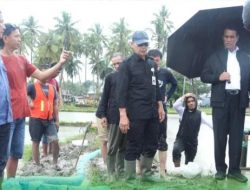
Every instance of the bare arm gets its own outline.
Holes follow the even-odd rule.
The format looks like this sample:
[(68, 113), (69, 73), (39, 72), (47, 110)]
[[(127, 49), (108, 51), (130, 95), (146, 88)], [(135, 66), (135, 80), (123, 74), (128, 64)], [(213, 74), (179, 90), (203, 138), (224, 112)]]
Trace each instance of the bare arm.
[(55, 102), (54, 100), (53, 111), (53, 116), (55, 120), (57, 129), (59, 128), (59, 113), (58, 104), (58, 100), (56, 100)]
[(69, 58), (71, 53), (72, 52), (67, 51), (63, 51), (61, 54), (59, 62), (53, 67), (44, 71), (39, 71), (41, 70), (37, 69), (33, 72), (31, 76), (41, 81), (44, 81), (52, 77), (53, 75), (53, 77), (59, 73), (62, 67)]

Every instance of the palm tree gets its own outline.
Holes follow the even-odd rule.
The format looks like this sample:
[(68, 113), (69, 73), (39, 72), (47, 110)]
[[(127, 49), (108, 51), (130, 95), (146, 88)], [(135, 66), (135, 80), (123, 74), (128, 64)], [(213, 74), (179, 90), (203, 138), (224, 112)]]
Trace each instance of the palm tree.
[(100, 24), (95, 24), (94, 27), (89, 29), (89, 35), (87, 38), (88, 42), (88, 46), (91, 51), (89, 53), (89, 60), (91, 61), (88, 63), (92, 65), (92, 73), (95, 74), (96, 74), (97, 80), (96, 91), (96, 95), (99, 96), (100, 88), (100, 81), (101, 65), (103, 62), (103, 57), (104, 47), (108, 46), (106, 44), (107, 39), (106, 38), (103, 34), (103, 32), (102, 28)]
[(34, 51), (38, 44), (38, 40), (39, 36), (43, 33), (40, 30), (41, 27), (39, 26), (37, 22), (34, 18), (35, 17), (31, 16), (26, 20), (25, 19), (21, 25), (22, 37), (22, 41), (23, 47), (27, 47), (30, 51), (30, 61), (33, 62), (33, 57)]
[(54, 32), (50, 30), (48, 33), (45, 33), (40, 36), (37, 50), (37, 54), (35, 58), (36, 62), (39, 64), (48, 63), (57, 62), (61, 52), (60, 44), (61, 42), (61, 38), (60, 36), (55, 34)]
[(70, 49), (74, 44), (75, 43), (79, 42), (80, 35), (79, 31), (75, 28), (75, 24), (78, 22), (72, 22), (72, 19), (70, 14), (66, 12), (62, 12), (61, 18), (57, 17), (55, 17), (55, 19), (57, 22), (57, 24), (55, 26), (55, 32), (62, 37), (61, 40), (62, 40), (61, 42), (64, 47), (65, 48)]
[(131, 32), (131, 30), (129, 30), (124, 18), (121, 18), (119, 21), (114, 23), (111, 28), (112, 34), (112, 35), (109, 41), (108, 48), (108, 58), (112, 58), (111, 57), (115, 52), (119, 52), (123, 54), (121, 55), (127, 56), (131, 53), (131, 49), (129, 43), (128, 43)]
[(156, 48), (160, 49), (162, 51), (163, 57), (166, 53), (167, 49), (166, 43), (167, 45), (167, 39), (172, 28), (173, 28), (173, 24), (172, 21), (169, 20), (169, 16), (170, 14), (165, 6), (162, 6), (162, 7), (159, 13), (154, 13), (154, 15), (155, 19), (150, 23), (154, 25), (153, 36), (153, 40), (157, 41), (156, 42)]
[[(76, 59), (71, 59), (65, 66), (65, 70), (68, 76), (71, 78), (73, 84), (73, 82), (74, 76), (79, 75), (79, 71), (81, 70), (81, 66), (79, 66), (83, 63), (80, 60)], [(80, 82), (81, 84), (81, 81)]]

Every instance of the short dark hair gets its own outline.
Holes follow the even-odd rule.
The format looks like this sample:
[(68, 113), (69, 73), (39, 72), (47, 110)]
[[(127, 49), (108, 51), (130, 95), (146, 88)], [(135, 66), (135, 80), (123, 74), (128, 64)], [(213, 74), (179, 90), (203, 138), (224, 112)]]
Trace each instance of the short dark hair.
[(19, 31), (19, 27), (13, 24), (7, 23), (5, 25), (4, 33), (3, 31), (3, 36), (8, 36), (14, 31), (18, 29)]
[[(19, 31), (19, 27), (18, 27), (15, 25), (9, 23), (5, 23), (7, 24), (4, 24), (5, 28), (3, 34), (3, 36), (8, 36), (14, 31), (18, 29)], [(0, 48), (3, 48), (4, 44), (4, 43), (3, 39), (0, 39)]]
[(152, 57), (156, 57), (159, 56), (162, 60), (162, 54), (160, 50), (156, 49), (152, 49), (148, 51), (148, 56)]
[(236, 32), (237, 37), (239, 34), (239, 30), (237, 26), (233, 24), (229, 24), (225, 25), (224, 29), (224, 33), (226, 29), (236, 31)]

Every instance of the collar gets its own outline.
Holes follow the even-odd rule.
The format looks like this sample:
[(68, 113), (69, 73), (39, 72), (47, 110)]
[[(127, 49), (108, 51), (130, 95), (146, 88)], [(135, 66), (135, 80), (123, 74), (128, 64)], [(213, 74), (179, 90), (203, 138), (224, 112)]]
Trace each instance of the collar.
[(236, 46), (236, 48), (232, 51), (228, 50), (228, 52), (234, 54), (239, 50), (238, 46)]

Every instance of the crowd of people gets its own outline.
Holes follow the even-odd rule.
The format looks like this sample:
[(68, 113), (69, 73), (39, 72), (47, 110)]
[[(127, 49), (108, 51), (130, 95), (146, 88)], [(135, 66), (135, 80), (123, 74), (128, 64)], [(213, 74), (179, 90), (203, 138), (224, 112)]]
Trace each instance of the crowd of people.
[[(111, 181), (119, 177), (124, 177), (128, 180), (133, 180), (137, 177), (136, 169), (137, 167), (142, 180), (153, 180), (151, 170), (154, 157), (158, 149), (160, 165), (160, 177), (165, 178), (167, 174), (166, 166), (168, 145), (167, 140), (167, 103), (177, 88), (177, 81), (169, 70), (160, 66), (162, 57), (162, 53), (157, 49), (148, 50), (149, 44), (149, 37), (145, 31), (135, 31), (132, 37), (131, 47), (133, 51), (132, 55), (125, 59), (123, 55), (119, 53), (114, 54), (111, 60), (114, 71), (106, 77), (103, 93), (96, 114), (98, 118), (103, 160), (107, 167), (108, 174)], [(185, 164), (194, 161), (196, 155), (198, 143), (198, 136), (201, 124), (205, 124), (213, 129), (214, 135), (214, 150), (216, 171), (215, 180), (223, 180), (227, 177), (243, 183), (249, 181), (241, 172), (240, 168), (241, 146), (244, 127), (245, 111), (249, 104), (250, 78), (250, 63), (249, 56), (240, 50), (237, 46), (239, 36), (236, 28), (232, 25), (228, 25), (224, 30), (223, 36), (224, 48), (217, 51), (208, 58), (202, 71), (201, 78), (203, 82), (212, 84), (211, 95), (212, 117), (212, 123), (207, 119), (206, 115), (197, 109), (197, 99), (194, 94), (188, 93), (178, 99), (173, 105), (180, 117), (179, 129), (174, 143), (172, 155), (175, 167), (180, 167), (181, 153), (185, 151)], [(53, 156), (53, 164), (57, 163), (59, 148), (57, 132), (59, 128), (58, 106), (60, 94), (58, 86), (53, 79), (59, 72), (70, 56), (70, 52), (63, 50), (57, 63), (53, 66), (39, 69), (32, 64), (23, 56), (15, 53), (21, 44), (21, 37), (19, 28), (12, 24), (5, 24), (0, 10), (0, 43), (1, 47), (0, 66), (0, 89), (1, 93), (0, 104), (0, 185), (3, 179), (5, 166), (7, 173), (7, 178), (15, 177), (19, 160), (23, 157), (25, 117), (30, 117), (29, 124), (29, 129), (32, 141), (33, 159), (36, 164), (40, 164), (39, 144), (43, 137), (44, 155), (47, 154), (48, 144), (51, 144), (51, 149)], [(249, 31), (249, 11), (243, 11), (243, 21)], [(227, 139), (229, 139), (229, 167), (225, 162)], [(27, 87), (28, 76), (38, 79)], [(172, 86), (166, 90), (167, 85)]]
[[(160, 63), (162, 56), (161, 52), (156, 49), (148, 50), (149, 44), (149, 39), (147, 35), (144, 31), (136, 31), (132, 37), (131, 47), (133, 50), (133, 54), (122, 62), (119, 60), (119, 69), (115, 71), (106, 78), (103, 93), (96, 116), (102, 121), (100, 128), (105, 128), (107, 132), (106, 140), (108, 156), (103, 152), (104, 161), (107, 162), (108, 173), (111, 180), (115, 178), (115, 172), (119, 172), (118, 177), (123, 173), (128, 180), (136, 178), (136, 174), (140, 174), (142, 180), (152, 180), (152, 173), (151, 169), (153, 160), (157, 150), (159, 153), (160, 169), (159, 167), (160, 178), (164, 178), (168, 172), (166, 167), (168, 143), (167, 142), (167, 111), (166, 102), (174, 92), (177, 86), (177, 82), (169, 70), (160, 67)], [(197, 152), (198, 140), (198, 136), (201, 124), (204, 124), (213, 129), (214, 135), (214, 148), (216, 172), (215, 177), (216, 180), (223, 180), (227, 177), (243, 183), (249, 181), (240, 171), (241, 145), (243, 136), (245, 112), (249, 102), (248, 94), (250, 90), (250, 60), (247, 54), (239, 50), (237, 43), (239, 37), (236, 29), (233, 25), (229, 25), (224, 28), (223, 38), (224, 48), (211, 55), (206, 62), (202, 72), (201, 79), (203, 82), (212, 84), (211, 100), (213, 122), (209, 120), (205, 114), (197, 109), (197, 99), (194, 94), (188, 93), (178, 99), (173, 105), (180, 118), (180, 123), (178, 132), (174, 143), (172, 155), (173, 161), (175, 167), (180, 167), (181, 159), (181, 154), (184, 150), (185, 156), (185, 164), (194, 161)], [(229, 169), (225, 162), (226, 146), (229, 135)], [(117, 157), (120, 145), (122, 145), (123, 159), (124, 164), (121, 164), (121, 157)], [(122, 170), (109, 165), (114, 164), (118, 161), (120, 166), (124, 165)], [(117, 133), (118, 127), (121, 129), (116, 135), (117, 141), (114, 141), (114, 127)], [(167, 92), (166, 88), (167, 84), (172, 85)], [(114, 154), (110, 162), (110, 151)], [(113, 151), (115, 146), (117, 151)], [(112, 61), (113, 64), (117, 62)]]

